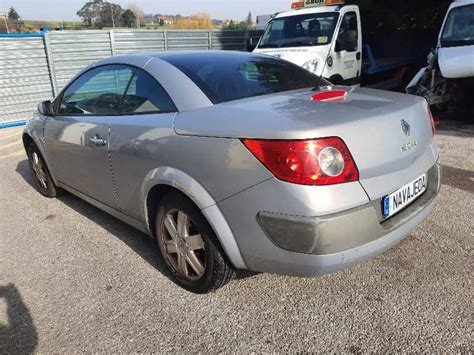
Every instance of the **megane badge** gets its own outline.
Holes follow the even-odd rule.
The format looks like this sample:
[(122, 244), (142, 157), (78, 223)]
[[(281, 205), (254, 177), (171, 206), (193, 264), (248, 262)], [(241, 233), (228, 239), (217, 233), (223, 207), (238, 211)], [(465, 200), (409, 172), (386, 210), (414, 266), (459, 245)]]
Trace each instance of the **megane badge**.
[(408, 137), (410, 136), (410, 125), (403, 119), (402, 118), (401, 123), (402, 129), (405, 135)]

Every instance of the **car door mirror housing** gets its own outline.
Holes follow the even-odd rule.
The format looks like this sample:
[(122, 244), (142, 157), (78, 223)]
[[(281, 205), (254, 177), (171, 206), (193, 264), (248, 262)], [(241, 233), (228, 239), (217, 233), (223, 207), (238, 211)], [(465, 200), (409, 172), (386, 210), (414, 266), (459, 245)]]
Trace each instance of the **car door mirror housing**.
[(49, 100), (47, 100), (40, 103), (39, 103), (37, 108), (39, 113), (44, 116), (54, 116), (54, 108), (52, 102)]

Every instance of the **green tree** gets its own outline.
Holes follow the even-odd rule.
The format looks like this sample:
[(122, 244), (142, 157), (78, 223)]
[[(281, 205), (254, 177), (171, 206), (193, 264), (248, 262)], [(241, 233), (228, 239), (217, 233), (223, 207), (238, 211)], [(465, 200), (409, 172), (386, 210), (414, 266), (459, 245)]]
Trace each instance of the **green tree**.
[(251, 26), (253, 23), (253, 19), (252, 14), (250, 11), (249, 13), (245, 22), (246, 22), (248, 26)]
[(8, 19), (12, 20), (17, 21), (21, 18), (20, 17), (16, 10), (11, 6), (8, 13)]
[(87, 27), (91, 27), (94, 24), (100, 21), (100, 17), (104, 4), (103, 0), (91, 0), (86, 3), (76, 14), (81, 17), (84, 23)]
[(132, 10), (128, 9), (126, 10), (125, 10), (122, 16), (124, 26), (129, 27), (131, 27), (136, 24), (136, 16)]
[(99, 21), (100, 25), (103, 27), (121, 26), (123, 23), (123, 17), (124, 11), (120, 5), (108, 2), (105, 2), (100, 12)]
[(248, 30), (249, 26), (246, 22), (244, 22), (236, 23), (231, 20), (231, 21), (228, 26), (224, 27), (223, 26), (223, 30), (238, 30), (243, 31)]

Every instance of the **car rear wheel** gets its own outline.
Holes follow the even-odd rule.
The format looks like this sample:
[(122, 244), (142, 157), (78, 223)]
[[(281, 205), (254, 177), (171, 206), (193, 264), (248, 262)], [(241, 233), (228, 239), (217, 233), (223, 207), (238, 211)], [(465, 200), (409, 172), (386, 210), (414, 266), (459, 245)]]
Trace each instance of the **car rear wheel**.
[(36, 186), (38, 190), (42, 195), (50, 198), (54, 198), (59, 194), (59, 190), (54, 184), (48, 169), (42, 156), (35, 144), (31, 143), (27, 148), (27, 154), (29, 162), (30, 169), (34, 178)]
[(158, 211), (156, 221), (156, 234), (161, 254), (177, 284), (189, 291), (200, 294), (214, 291), (223, 286), (235, 276), (235, 270), (228, 261), (212, 229), (197, 207), (183, 195), (173, 193), (163, 198)]

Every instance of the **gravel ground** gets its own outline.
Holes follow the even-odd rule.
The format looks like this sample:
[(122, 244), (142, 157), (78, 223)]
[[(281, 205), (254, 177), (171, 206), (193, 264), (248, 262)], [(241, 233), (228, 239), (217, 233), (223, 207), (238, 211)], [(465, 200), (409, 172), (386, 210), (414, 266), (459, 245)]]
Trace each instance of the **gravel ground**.
[(20, 141), (21, 128), (0, 129), (0, 352), (167, 351), (342, 351), (346, 352), (375, 351), (473, 352), (472, 250), (474, 231), (474, 134), (441, 130), (437, 137), (443, 154), (444, 180), (438, 204), (430, 217), (400, 244), (379, 257), (341, 272), (312, 279), (302, 279), (263, 274), (242, 276), (214, 294), (199, 296), (184, 291), (169, 280), (154, 241), (70, 194), (54, 200), (43, 198), (34, 189)]

